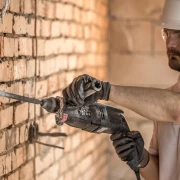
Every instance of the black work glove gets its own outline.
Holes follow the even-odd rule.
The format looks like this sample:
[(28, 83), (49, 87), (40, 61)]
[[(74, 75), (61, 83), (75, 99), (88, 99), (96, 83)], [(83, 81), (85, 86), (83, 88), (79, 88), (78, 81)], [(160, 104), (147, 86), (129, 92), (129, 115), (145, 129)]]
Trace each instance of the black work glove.
[[(62, 91), (65, 101), (71, 104), (73, 104), (77, 106), (89, 105), (95, 103), (98, 99), (101, 100), (106, 100), (106, 102), (109, 98), (110, 88), (110, 84), (111, 83), (107, 82), (100, 81), (88, 75), (84, 74), (85, 75), (81, 75), (75, 78), (69, 86), (68, 86)], [(99, 81), (100, 84), (101, 82), (102, 89), (99, 91), (94, 92), (94, 93), (86, 98), (85, 97), (85, 85), (89, 83), (90, 82), (94, 81), (95, 80)]]
[(144, 141), (141, 135), (138, 131), (131, 131), (129, 132), (125, 132), (111, 135), (110, 139), (113, 141), (113, 145), (116, 151), (116, 152), (121, 159), (122, 161), (126, 161), (130, 168), (134, 170), (137, 168), (142, 168), (146, 166), (148, 164), (149, 160), (149, 154), (147, 150), (145, 149), (144, 148)]

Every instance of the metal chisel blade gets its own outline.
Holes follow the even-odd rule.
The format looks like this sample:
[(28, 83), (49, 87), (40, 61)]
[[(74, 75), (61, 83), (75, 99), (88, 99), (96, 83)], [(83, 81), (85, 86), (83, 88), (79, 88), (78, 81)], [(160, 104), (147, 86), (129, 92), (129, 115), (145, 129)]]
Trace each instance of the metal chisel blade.
[(42, 102), (40, 100), (33, 98), (26, 97), (14, 94), (5, 92), (4, 91), (0, 91), (0, 96), (1, 96), (14, 99), (22, 101), (31, 103), (36, 104), (42, 104)]

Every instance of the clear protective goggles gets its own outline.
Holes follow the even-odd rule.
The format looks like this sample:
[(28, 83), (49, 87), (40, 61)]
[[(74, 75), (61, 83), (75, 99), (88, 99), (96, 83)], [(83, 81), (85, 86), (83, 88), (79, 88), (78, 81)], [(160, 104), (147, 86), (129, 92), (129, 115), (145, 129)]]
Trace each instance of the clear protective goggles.
[(164, 29), (161, 30), (162, 37), (164, 41), (167, 41), (167, 38), (171, 36), (172, 35), (178, 40), (180, 40), (180, 30), (169, 30), (164, 28)]

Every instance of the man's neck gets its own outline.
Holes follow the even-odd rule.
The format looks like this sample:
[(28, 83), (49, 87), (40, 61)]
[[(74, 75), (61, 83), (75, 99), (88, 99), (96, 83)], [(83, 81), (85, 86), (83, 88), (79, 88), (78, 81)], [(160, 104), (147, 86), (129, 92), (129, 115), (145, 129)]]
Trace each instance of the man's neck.
[(176, 85), (175, 83), (171, 88), (168, 89), (170, 90), (178, 92), (180, 92), (180, 74), (178, 78)]

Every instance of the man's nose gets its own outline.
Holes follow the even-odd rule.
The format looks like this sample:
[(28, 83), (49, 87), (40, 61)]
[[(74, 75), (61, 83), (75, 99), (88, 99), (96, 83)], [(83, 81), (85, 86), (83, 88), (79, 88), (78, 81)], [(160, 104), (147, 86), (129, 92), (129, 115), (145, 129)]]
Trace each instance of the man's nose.
[(176, 48), (178, 44), (178, 39), (176, 35), (170, 35), (167, 40), (166, 42), (167, 46), (167, 48)]

